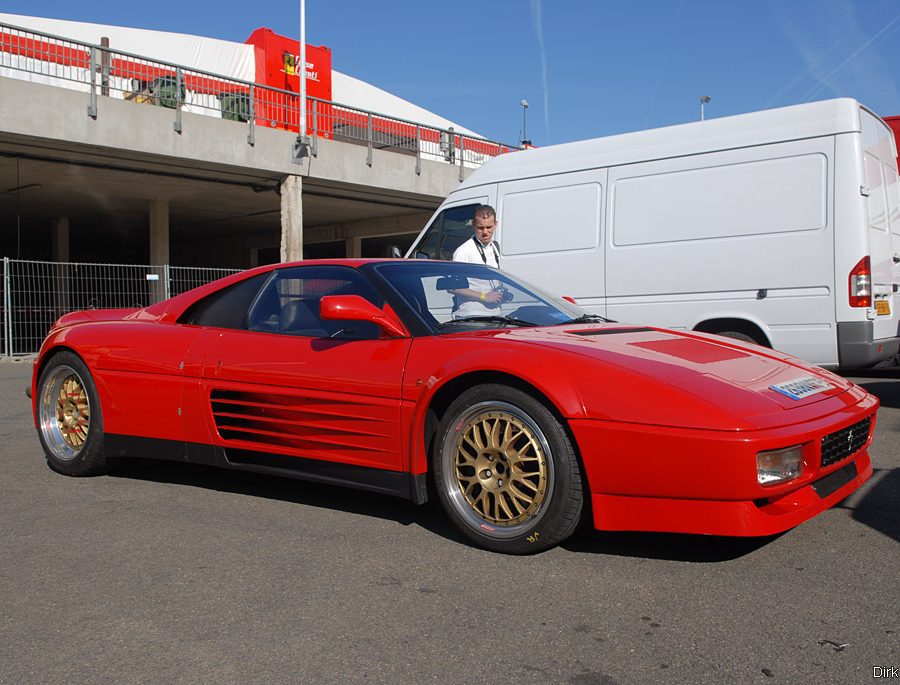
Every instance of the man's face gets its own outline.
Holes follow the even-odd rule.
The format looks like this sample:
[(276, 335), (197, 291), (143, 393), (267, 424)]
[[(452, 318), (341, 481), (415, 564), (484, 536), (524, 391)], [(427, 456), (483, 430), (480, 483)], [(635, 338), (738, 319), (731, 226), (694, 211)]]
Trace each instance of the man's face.
[(474, 232), (477, 238), (484, 246), (491, 242), (494, 231), (496, 227), (496, 220), (494, 216), (487, 217), (481, 216), (475, 216), (473, 222)]

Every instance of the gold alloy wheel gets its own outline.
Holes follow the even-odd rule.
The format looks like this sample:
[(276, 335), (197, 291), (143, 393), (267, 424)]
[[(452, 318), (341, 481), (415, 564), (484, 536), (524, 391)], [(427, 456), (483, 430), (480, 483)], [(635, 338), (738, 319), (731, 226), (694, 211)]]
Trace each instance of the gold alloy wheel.
[(91, 426), (91, 406), (86, 384), (77, 371), (69, 365), (61, 364), (49, 370), (41, 382), (39, 409), (39, 428), (46, 447), (55, 458), (62, 461), (71, 461), (80, 454), (88, 439)]
[(466, 416), (455, 443), (454, 474), (459, 490), (469, 507), (484, 521), (497, 526), (514, 526), (534, 516), (545, 500), (549, 484), (549, 473), (545, 443), (537, 428), (513, 413), (495, 408), (485, 409)]
[(90, 408), (85, 389), (77, 375), (73, 374), (63, 379), (60, 385), (56, 402), (56, 416), (61, 436), (67, 445), (74, 450), (79, 450), (86, 440), (90, 422)]

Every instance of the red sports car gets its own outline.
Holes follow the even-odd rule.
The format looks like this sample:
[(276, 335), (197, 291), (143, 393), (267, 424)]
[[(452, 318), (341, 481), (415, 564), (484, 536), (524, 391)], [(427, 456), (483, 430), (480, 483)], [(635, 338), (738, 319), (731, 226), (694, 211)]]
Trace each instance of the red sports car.
[(872, 439), (878, 400), (853, 383), (771, 350), (715, 336), (615, 323), (545, 293), (505, 273), (481, 265), (417, 260), (330, 260), (266, 266), (235, 275), (143, 309), (82, 311), (63, 316), (50, 332), (35, 363), (32, 390), (35, 424), (50, 467), (76, 477), (103, 472), (110, 458), (136, 456), (185, 461), (353, 486), (426, 502), (429, 476), (448, 516), (476, 544), (502, 553), (530, 553), (552, 546), (569, 536), (584, 517), (600, 530), (664, 531), (740, 536), (774, 535), (809, 519), (857, 489), (873, 473), (867, 447)]

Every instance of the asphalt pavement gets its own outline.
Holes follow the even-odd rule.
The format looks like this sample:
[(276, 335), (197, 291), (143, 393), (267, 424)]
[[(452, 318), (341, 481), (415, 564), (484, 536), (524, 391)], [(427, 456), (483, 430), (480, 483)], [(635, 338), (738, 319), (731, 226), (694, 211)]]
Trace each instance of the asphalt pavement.
[(884, 372), (857, 380), (883, 401), (871, 454), (877, 472), (864, 488), (822, 515), (778, 537), (748, 540), (676, 535), (581, 532), (560, 547), (530, 558), (503, 556), (468, 547), (434, 504), (417, 507), (400, 499), (308, 483), (164, 462), (128, 462), (111, 475), (84, 479), (63, 477), (47, 469), (23, 391), (30, 375), (30, 363), (0, 363), (0, 460), (5, 474), (0, 485), (0, 683), (569, 683), (575, 685), (626, 683), (872, 683), (876, 667), (900, 671), (900, 382)]

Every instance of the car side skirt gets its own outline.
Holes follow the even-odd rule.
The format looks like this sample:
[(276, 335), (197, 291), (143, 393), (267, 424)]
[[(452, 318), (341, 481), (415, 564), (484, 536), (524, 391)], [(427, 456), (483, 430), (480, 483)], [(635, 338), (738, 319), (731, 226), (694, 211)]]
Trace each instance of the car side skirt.
[(191, 443), (106, 433), (104, 437), (104, 450), (109, 457), (155, 459), (199, 464), (299, 479), (321, 483), (355, 488), (400, 497), (421, 505), (427, 501), (426, 475), (384, 470), (313, 459), (287, 456), (252, 450), (225, 448), (199, 443)]

